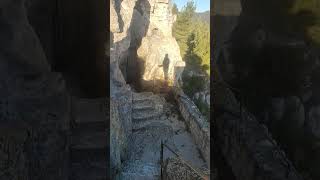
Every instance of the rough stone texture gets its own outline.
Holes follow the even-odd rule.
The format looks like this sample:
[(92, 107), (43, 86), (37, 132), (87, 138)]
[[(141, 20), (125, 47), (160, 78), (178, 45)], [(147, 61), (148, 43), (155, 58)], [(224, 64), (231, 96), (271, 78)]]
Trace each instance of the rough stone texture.
[[(68, 178), (68, 170), (67, 166), (68, 154), (68, 150), (67, 135), (69, 115), (69, 99), (65, 91), (65, 86), (63, 81), (61, 75), (51, 72), (50, 68), (38, 38), (29, 23), (24, 5), (25, 1), (21, 0), (14, 1), (6, 0), (0, 2), (0, 39), (1, 43), (0, 48), (0, 93), (2, 97), (0, 104), (0, 121), (1, 127), (9, 127), (7, 131), (1, 131), (1, 137), (2, 141), (0, 147), (1, 154), (0, 163), (1, 161), (0, 174), (2, 179), (27, 179), (40, 180), (44, 179), (53, 180), (59, 179), (64, 180)], [(10, 159), (12, 155), (16, 155), (14, 159)]]
[[(1, 15), (0, 19), (1, 23), (1, 30), (0, 41), (8, 43), (2, 43), (0, 46), (3, 58), (6, 58), (3, 56), (12, 56), (19, 62), (28, 66), (35, 68), (35, 71), (39, 71), (41, 72), (49, 70), (49, 66), (47, 62), (39, 40), (28, 22), (26, 11), (23, 0), (11, 2), (12, 1), (2, 1), (0, 5), (1, 9)], [(14, 57), (18, 55), (19, 57)]]
[[(290, 26), (289, 21), (284, 21), (279, 15), (277, 8), (270, 8), (276, 4), (270, 2), (246, 0), (241, 2), (242, 6), (242, 10), (241, 14), (236, 22), (225, 22), (231, 26), (236, 24), (236, 28), (227, 36), (228, 42), (221, 46), (222, 50), (217, 52), (215, 59), (217, 65), (225, 82), (230, 83), (232, 87), (248, 88), (240, 90), (245, 97), (248, 110), (252, 112), (260, 123), (264, 123), (272, 133), (273, 138), (277, 141), (298, 170), (303, 174), (310, 174), (315, 179), (319, 179), (320, 175), (317, 171), (319, 171), (318, 158), (320, 154), (318, 149), (319, 137), (319, 120), (317, 107), (319, 106), (318, 90), (319, 79), (310, 77), (318, 77), (319, 67), (318, 61), (319, 57), (319, 53), (314, 50), (317, 48), (312, 45), (307, 45), (306, 40), (293, 30), (286, 29), (286, 26)], [(290, 65), (294, 60), (289, 56), (293, 54), (297, 57), (301, 55), (296, 65)], [(259, 65), (252, 65), (257, 62), (273, 64), (269, 66), (265, 65), (260, 69)], [(288, 71), (283, 71), (280, 62), (284, 59), (283, 63)], [(275, 9), (275, 11), (265, 11), (268, 9)], [(290, 76), (290, 78), (281, 78), (284, 76)], [(252, 91), (257, 95), (250, 95)], [(279, 60), (274, 61), (272, 60), (279, 58)], [(213, 98), (220, 98), (216, 96)]]
[[(282, 180), (286, 179), (291, 180), (298, 179), (302, 179), (301, 177), (292, 164), (287, 158), (285, 154), (278, 146), (269, 133), (267, 129), (264, 125), (259, 124), (258, 120), (244, 109), (242, 113), (242, 119), (239, 112), (240, 106), (232, 92), (222, 84), (214, 84), (214, 107), (216, 107), (215, 116), (215, 129), (218, 136), (217, 139), (221, 149), (228, 163), (231, 167), (237, 179), (249, 180), (266, 179)], [(219, 82), (222, 83), (221, 79)]]
[(217, 59), (221, 53), (226, 48), (225, 44), (229, 39), (230, 35), (236, 26), (241, 12), (241, 7), (240, 0), (217, 0), (213, 2), (213, 6), (214, 8), (212, 12), (214, 13), (212, 22), (213, 21), (212, 25), (213, 31), (213, 38), (212, 38), (214, 46), (214, 53), (212, 53), (214, 57), (214, 60), (218, 60)]
[(129, 30), (133, 12), (133, 9), (135, 5), (135, 1), (126, 0), (122, 1), (116, 1), (112, 0), (110, 3), (111, 10), (110, 14), (111, 18), (111, 27), (115, 27), (111, 29), (110, 67), (110, 94), (111, 98), (115, 103), (119, 112), (120, 117), (121, 121), (124, 125), (125, 130), (128, 130), (129, 135), (131, 131), (131, 124), (132, 94), (131, 89), (126, 83), (122, 73), (119, 67), (120, 62), (121, 64), (122, 56), (128, 49), (130, 45), (131, 40), (131, 36)]
[(159, 171), (160, 167), (158, 163), (159, 159), (159, 149), (161, 140), (167, 140), (173, 134), (172, 129), (170, 126), (163, 124), (159, 121), (151, 121), (153, 120), (157, 120), (163, 111), (163, 105), (164, 101), (157, 96), (150, 93), (140, 93), (142, 94), (134, 93), (133, 97), (132, 128), (132, 133), (129, 138), (128, 147), (130, 150), (128, 153), (128, 159), (125, 163), (121, 175), (122, 179), (137, 179), (141, 178), (150, 179), (156, 179), (159, 175)]
[(122, 64), (128, 64), (127, 60), (129, 53), (129, 47), (140, 46), (137, 53), (139, 58), (144, 62), (143, 79), (147, 81), (157, 79), (164, 79), (164, 72), (162, 67), (158, 67), (163, 64), (164, 55), (168, 54), (170, 61), (168, 72), (169, 81), (173, 83), (175, 80), (180, 78), (181, 71), (175, 71), (175, 66), (184, 68), (185, 64), (181, 59), (179, 46), (176, 41), (172, 36), (172, 26), (175, 19), (171, 11), (172, 6), (169, 2), (152, 0), (138, 0), (131, 1), (127, 0), (121, 1), (110, 1), (111, 38), (112, 42), (111, 49), (110, 69), (118, 74), (112, 78), (116, 78), (124, 84), (125, 78), (119, 67)]
[(144, 63), (144, 69), (143, 80), (148, 81), (157, 79), (164, 80), (164, 72), (163, 61), (167, 53), (169, 58), (168, 76), (168, 80), (172, 85), (175, 81), (175, 66), (183, 67), (185, 65), (180, 55), (180, 50), (178, 45), (175, 39), (172, 35), (172, 26), (175, 20), (175, 17), (172, 13), (172, 6), (170, 3), (154, 0), (149, 0), (150, 8), (151, 6), (150, 12), (146, 13), (150, 20), (146, 36), (142, 40), (141, 45), (138, 50), (138, 57), (142, 59)]
[[(111, 39), (111, 44), (113, 44), (112, 48), (114, 49), (113, 53), (115, 57), (110, 59), (111, 63), (116, 60), (120, 64), (121, 64), (124, 57), (123, 57), (126, 51), (128, 51), (132, 39), (129, 27), (130, 28), (133, 15), (134, 8), (136, 1), (137, 0), (125, 0), (121, 1), (111, 0), (110, 3), (110, 18), (111, 16), (110, 22), (111, 32), (113, 37)], [(110, 66), (111, 70), (114, 67)]]
[(109, 114), (108, 111), (107, 104), (108, 98), (102, 98), (88, 99), (86, 98), (72, 97), (72, 125), (70, 129), (70, 161), (69, 180), (106, 179), (106, 175), (109, 168), (106, 161), (110, 155), (107, 155), (107, 146), (109, 146), (106, 139), (110, 131), (107, 131), (107, 118)]
[(111, 97), (110, 116), (111, 126), (110, 139), (111, 137), (110, 144), (110, 152), (115, 159), (112, 159), (110, 167), (111, 169), (111, 174), (115, 175), (115, 174), (119, 173), (120, 169), (118, 169), (122, 166), (121, 162), (127, 159), (128, 155), (127, 153), (129, 149), (128, 150), (128, 145), (129, 137), (132, 132), (132, 96), (132, 92), (123, 88), (125, 90), (122, 92), (118, 90), (112, 89), (110, 90), (119, 92)]
[(122, 150), (121, 146), (123, 146), (125, 136), (125, 132), (123, 132), (124, 128), (121, 128), (121, 120), (119, 117), (119, 113), (117, 109), (117, 105), (115, 105), (113, 101), (110, 101), (110, 120), (111, 118), (110, 125), (111, 132), (110, 137), (110, 154), (111, 160), (110, 158), (111, 164), (111, 177), (116, 177), (118, 172), (121, 168), (121, 159), (120, 155)]
[[(110, 151), (112, 159), (110, 164), (111, 172), (111, 176), (116, 178), (120, 178), (119, 175), (120, 169), (122, 165), (121, 161), (127, 159), (127, 148), (128, 138), (132, 131), (132, 122), (131, 118), (132, 104), (132, 93), (130, 89), (126, 84), (125, 80), (119, 66), (123, 54), (128, 50), (130, 43), (130, 33), (128, 33), (128, 27), (129, 21), (132, 15), (132, 11), (128, 6), (131, 5), (133, 10), (134, 2), (132, 1), (123, 1), (123, 6), (119, 9), (115, 8), (121, 5), (117, 4), (117, 6), (114, 1), (110, 1), (111, 13), (111, 31), (110, 66), (110, 94), (111, 98), (110, 100), (111, 104), (110, 109), (110, 122), (111, 126), (110, 133)], [(120, 21), (124, 21), (124, 24), (118, 22)], [(117, 0), (116, 3), (120, 3)]]
[[(110, 54), (110, 82), (111, 110), (110, 114), (111, 126), (111, 156), (113, 156), (111, 163), (111, 175), (116, 179), (157, 179), (160, 174), (160, 141), (167, 141), (173, 148), (181, 153), (184, 158), (190, 161), (192, 165), (199, 167), (207, 167), (204, 161), (200, 157), (197, 147), (194, 143), (191, 136), (187, 131), (183, 121), (179, 117), (179, 111), (172, 113), (167, 111), (175, 109), (167, 104), (163, 97), (146, 92), (142, 93), (134, 93), (130, 87), (126, 83), (127, 76), (121, 67), (126, 61), (131, 52), (137, 53), (135, 48), (141, 45), (138, 53), (147, 53), (143, 55), (149, 58), (149, 54), (158, 57), (151, 59), (146, 63), (145, 72), (152, 71), (152, 73), (157, 72), (160, 79), (164, 76), (162, 69), (157, 65), (162, 65), (162, 60), (167, 52), (170, 58), (169, 73), (169, 79), (172, 81), (180, 78), (179, 74), (185, 65), (181, 59), (178, 45), (171, 33), (172, 24), (175, 18), (171, 15), (171, 5), (169, 1), (143, 0), (110, 1), (111, 11), (111, 30), (110, 37), (111, 41)], [(167, 149), (164, 153), (165, 158), (174, 156)], [(151, 67), (156, 65), (158, 69)], [(149, 47), (149, 43), (154, 45)]]
[(195, 104), (185, 95), (181, 89), (175, 89), (175, 97), (179, 107), (179, 109), (191, 133), (193, 138), (201, 152), (203, 157), (206, 161), (207, 165), (210, 166), (210, 128), (208, 123), (201, 114)]
[(142, 39), (142, 44), (138, 50), (138, 54), (140, 58), (145, 60), (145, 71), (143, 75), (143, 79), (147, 81), (157, 79), (164, 80), (164, 72), (162, 67), (163, 61), (167, 53), (170, 60), (169, 68), (168, 73), (168, 79), (172, 84), (175, 80), (175, 76), (174, 69), (177, 64), (181, 67), (182, 62), (183, 62), (179, 53), (180, 51), (179, 47), (176, 41), (173, 37), (167, 38), (161, 36), (155, 35)]
[(11, 127), (9, 126), (4, 126), (2, 122), (1, 126), (0, 143), (1, 143), (0, 154), (0, 173), (6, 175), (2, 175), (0, 179), (3, 180), (7, 179), (20, 180), (18, 179), (24, 180), (28, 180), (29, 174), (28, 176), (28, 172), (26, 156), (23, 151), (23, 146), (26, 141), (27, 137), (27, 132), (23, 129), (25, 128), (20, 128), (16, 126)]
[[(196, 173), (193, 169), (188, 166), (182, 161), (178, 158), (168, 158), (165, 162), (163, 173), (164, 175), (163, 179), (166, 180), (174, 180), (178, 179), (191, 180), (203, 180), (203, 176), (204, 177), (207, 175), (201, 174), (199, 174), (198, 169)], [(213, 177), (213, 174), (211, 174), (211, 177)], [(212, 178), (213, 180), (216, 178)]]
[[(184, 122), (178, 114), (179, 112), (177, 108), (170, 104), (165, 102), (164, 98), (145, 91), (144, 93), (137, 93), (133, 94), (132, 131), (128, 145), (129, 150), (127, 162), (125, 161), (121, 175), (122, 179), (158, 179), (160, 175), (160, 150), (161, 141), (171, 148), (177, 153), (192, 166), (198, 168), (207, 168), (206, 164), (200, 157), (199, 151), (190, 134), (186, 129)], [(163, 159), (165, 160), (174, 156), (174, 154), (164, 147), (163, 154)]]
[(132, 113), (131, 115), (132, 107), (132, 93), (129, 86), (127, 85), (119, 66), (129, 48), (131, 40), (131, 35), (129, 29), (135, 4), (135, 1), (128, 0), (120, 1), (111, 0), (110, 3), (110, 24), (111, 28), (110, 39), (111, 43), (110, 52), (110, 93), (111, 99), (110, 114), (111, 128), (110, 137), (111, 157), (115, 157), (111, 161), (110, 167), (111, 169), (111, 175), (120, 178), (118, 175), (122, 166), (121, 161), (126, 160), (128, 155), (127, 154), (128, 140), (129, 136), (132, 132)]
[(312, 107), (308, 113), (309, 118), (307, 122), (306, 123), (306, 128), (308, 129), (308, 133), (309, 132), (314, 136), (312, 137), (320, 138), (320, 129), (319, 125), (320, 125), (319, 121), (320, 113), (320, 106), (314, 106), (316, 107)]
[(54, 39), (55, 35), (53, 30), (55, 29), (54, 25), (56, 19), (55, 19), (57, 15), (54, 11), (56, 6), (55, 5), (53, 0), (26, 0), (26, 4), (28, 13), (28, 18), (30, 23), (38, 36), (47, 58), (50, 63), (54, 62), (53, 61), (54, 55)]

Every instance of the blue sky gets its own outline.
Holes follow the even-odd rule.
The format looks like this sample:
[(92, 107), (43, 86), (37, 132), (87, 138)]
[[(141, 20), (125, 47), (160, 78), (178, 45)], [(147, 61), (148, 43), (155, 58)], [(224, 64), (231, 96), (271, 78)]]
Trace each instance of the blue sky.
[[(196, 12), (203, 12), (209, 10), (210, 10), (210, 0), (194, 0), (194, 3), (195, 1), (197, 7)], [(182, 7), (186, 5), (186, 3), (190, 0), (173, 0), (173, 2), (177, 4), (179, 10), (181, 10)]]

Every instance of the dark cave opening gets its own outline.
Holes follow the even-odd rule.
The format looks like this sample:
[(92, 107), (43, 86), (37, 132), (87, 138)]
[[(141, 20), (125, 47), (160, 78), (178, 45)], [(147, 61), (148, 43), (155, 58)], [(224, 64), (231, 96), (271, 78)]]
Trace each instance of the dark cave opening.
[[(126, 81), (126, 83), (130, 85), (135, 91), (139, 92), (143, 92), (142, 86), (143, 76), (145, 69), (145, 62), (139, 58), (137, 52), (142, 42), (142, 40), (147, 34), (148, 29), (150, 21), (150, 13), (151, 6), (149, 2), (145, 0), (138, 0), (135, 4), (134, 8), (139, 13), (133, 13), (133, 16), (129, 26), (129, 32), (132, 38), (130, 42), (130, 46), (126, 54), (123, 54), (121, 58), (120, 69)], [(134, 20), (139, 19), (144, 22), (143, 27), (138, 27)], [(139, 28), (143, 28), (143, 32), (140, 32)], [(144, 15), (144, 19), (140, 18)], [(149, 13), (144, 13), (148, 11)], [(115, 10), (119, 11), (119, 9)]]
[(52, 71), (61, 72), (64, 77), (68, 91), (71, 95), (86, 98), (94, 98), (107, 96), (107, 71), (108, 67), (107, 58), (105, 54), (105, 43), (108, 39), (107, 32), (107, 19), (106, 15), (107, 4), (103, 1), (96, 1), (84, 0), (76, 2), (69, 0), (51, 0), (50, 3), (43, 3), (40, 1), (33, 1), (28, 8), (28, 12), (29, 20), (40, 40), (48, 60), (52, 67)]

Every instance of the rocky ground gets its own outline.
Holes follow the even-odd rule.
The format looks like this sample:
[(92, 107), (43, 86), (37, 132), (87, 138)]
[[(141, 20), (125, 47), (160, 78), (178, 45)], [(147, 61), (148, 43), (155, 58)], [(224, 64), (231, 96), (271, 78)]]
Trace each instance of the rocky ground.
[[(125, 164), (122, 173), (122, 179), (156, 179), (160, 177), (160, 161), (161, 141), (162, 141), (173, 150), (179, 154), (187, 162), (200, 172), (207, 168), (206, 164), (200, 155), (199, 151), (194, 143), (190, 133), (189, 133), (185, 124), (176, 106), (165, 101), (163, 97), (158, 96), (151, 93), (136, 93), (133, 97), (133, 131), (129, 145), (130, 153), (128, 161)], [(164, 148), (163, 153), (163, 157), (164, 161), (169, 158), (176, 157), (168, 148)]]

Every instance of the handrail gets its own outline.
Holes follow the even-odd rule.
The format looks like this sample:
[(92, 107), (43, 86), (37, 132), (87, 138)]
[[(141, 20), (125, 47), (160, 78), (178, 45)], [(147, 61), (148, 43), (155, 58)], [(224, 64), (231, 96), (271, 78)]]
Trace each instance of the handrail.
[[(161, 141), (161, 152), (160, 156), (161, 164), (160, 162), (161, 168), (161, 180), (163, 177), (162, 171), (163, 161), (163, 147), (165, 147), (171, 152), (175, 155), (185, 164), (191, 169), (200, 177), (203, 179), (207, 179), (207, 177), (200, 172), (194, 168), (187, 162), (184, 160), (183, 159), (178, 153), (173, 150), (166, 144)], [(211, 172), (210, 171), (206, 169), (207, 172)]]

